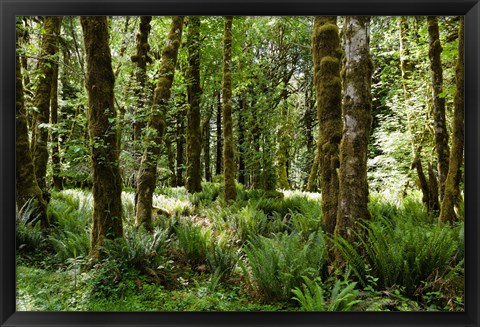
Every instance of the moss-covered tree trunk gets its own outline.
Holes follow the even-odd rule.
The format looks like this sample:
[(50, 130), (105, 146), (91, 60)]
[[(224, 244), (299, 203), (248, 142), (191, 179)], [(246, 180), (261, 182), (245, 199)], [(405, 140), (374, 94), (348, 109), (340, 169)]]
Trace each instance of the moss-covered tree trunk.
[(217, 101), (216, 122), (216, 150), (215, 173), (217, 175), (221, 175), (223, 171), (223, 148), (222, 133), (223, 135), (222, 126), (222, 115), (221, 96), (221, 92), (218, 91), (216, 94)]
[(314, 79), (317, 102), (317, 115), (319, 123), (319, 135), (318, 150), (321, 190), (322, 196), (321, 200), (324, 228), (326, 232), (333, 234), (335, 229), (337, 214), (339, 184), (337, 170), (340, 166), (339, 159), (339, 147), (342, 136), (342, 123), (341, 118), (342, 110), (341, 95), (340, 62), (342, 54), (340, 46), (340, 40), (336, 16), (321, 16), (314, 19), (313, 45), (312, 49), (314, 62)]
[[(131, 57), (132, 62), (136, 63), (136, 67), (135, 76), (137, 84), (136, 86), (135, 93), (137, 98), (136, 119), (133, 125), (133, 140), (139, 142), (141, 139), (142, 130), (145, 126), (144, 118), (146, 109), (145, 108), (147, 104), (146, 98), (147, 96), (145, 88), (146, 82), (147, 64), (152, 62), (152, 60), (148, 54), (150, 47), (148, 40), (151, 28), (150, 23), (152, 19), (152, 16), (141, 16), (140, 19), (139, 31), (136, 36), (136, 54)], [(138, 157), (142, 154), (135, 150), (135, 156)], [(135, 149), (137, 149), (137, 145), (135, 143)]]
[(212, 181), (211, 158), (210, 144), (211, 132), (210, 120), (211, 120), (213, 112), (213, 107), (214, 106), (210, 107), (203, 124), (202, 131), (203, 148), (204, 162), (204, 167), (205, 179), (208, 183)]
[(224, 178), (224, 198), (225, 202), (234, 201), (236, 198), (235, 175), (234, 149), (233, 130), (232, 105), (232, 78), (231, 73), (232, 59), (232, 30), (233, 16), (227, 16), (224, 18), (223, 59), (222, 95), (223, 107), (223, 137), (224, 141), (223, 154)]
[[(47, 203), (43, 197), (42, 191), (38, 185), (34, 174), (32, 174), (33, 170), (33, 161), (30, 149), (30, 144), (28, 132), (28, 127), (25, 109), (24, 100), (23, 79), (21, 69), (21, 63), (18, 54), (16, 57), (16, 90), (15, 97), (16, 103), (15, 107), (16, 113), (16, 146), (15, 150), (16, 170), (16, 198), (17, 210), (21, 210), (28, 201), (32, 201), (35, 207), (29, 220), (30, 221), (34, 219), (38, 216), (42, 229), (49, 228), (49, 222), (47, 216)], [(18, 49), (18, 42), (21, 32), (21, 24), (18, 24), (16, 32), (17, 36), (16, 43)]]
[(351, 242), (355, 240), (355, 233), (359, 228), (357, 223), (371, 218), (368, 207), (367, 154), (372, 119), (371, 112), (371, 88), (372, 66), (369, 50), (369, 37), (370, 17), (364, 16), (347, 16), (345, 22), (345, 72), (343, 100), (343, 134), (340, 149), (339, 190), (337, 221), (334, 234), (341, 236)]
[(246, 146), (245, 141), (245, 116), (247, 109), (247, 105), (246, 94), (243, 94), (240, 99), (239, 103), (238, 124), (238, 182), (243, 185), (246, 185), (246, 173), (245, 154), (245, 150)]
[(202, 138), (200, 107), (200, 98), (201, 94), (200, 79), (200, 16), (191, 16), (188, 20), (188, 32), (187, 36), (188, 58), (189, 65), (187, 75), (187, 90), (188, 98), (187, 121), (187, 133), (186, 137), (187, 149), (186, 188), (189, 193), (199, 192), (202, 190), (201, 183), (201, 160)]
[(453, 134), (452, 146), (449, 161), (449, 168), (445, 183), (443, 200), (441, 204), (441, 210), (439, 218), (441, 222), (451, 222), (455, 220), (456, 216), (454, 208), (458, 203), (460, 195), (460, 191), (459, 187), (461, 175), (460, 168), (463, 162), (464, 132), (464, 44), (464, 17), (461, 15), (458, 37), (458, 56), (456, 68), (456, 92), (454, 100), (454, 111)]
[(443, 94), (443, 74), (441, 58), (442, 49), (439, 36), (438, 18), (435, 16), (428, 16), (427, 19), (429, 39), (429, 52), (430, 66), (432, 74), (433, 98), (433, 111), (435, 142), (435, 146), (438, 159), (438, 170), (439, 188), (440, 200), (442, 200), (444, 191), (446, 177), (448, 173), (450, 152), (448, 142), (449, 142), (449, 138), (447, 130), (445, 108), (445, 98)]
[(160, 150), (160, 145), (162, 141), (165, 128), (165, 116), (166, 108), (171, 92), (171, 87), (173, 82), (178, 53), (178, 50), (180, 46), (183, 27), (184, 17), (180, 16), (173, 16), (166, 45), (162, 51), (161, 62), (157, 84), (154, 92), (154, 96), (151, 114), (147, 126), (152, 136), (146, 138), (146, 148), (142, 157), (137, 177), (136, 198), (137, 198), (136, 209), (136, 226), (142, 225), (148, 230), (152, 228), (152, 198), (156, 183), (157, 163)]
[(185, 114), (185, 110), (182, 108), (180, 108), (176, 121), (176, 169), (175, 173), (176, 177), (176, 186), (184, 186), (184, 178), (183, 178), (185, 167), (184, 163), (184, 159), (185, 129), (184, 118)]
[(41, 48), (41, 58), (39, 61), (39, 76), (34, 97), (34, 102), (35, 112), (33, 117), (32, 144), (32, 151), (35, 175), (38, 185), (47, 196), (46, 174), (49, 155), (48, 148), (48, 141), (49, 135), (47, 127), (50, 121), (50, 104), (55, 61), (59, 61), (56, 57), (58, 50), (58, 36), (60, 32), (62, 16), (48, 16), (44, 18), (44, 25), (45, 33), (42, 37)]
[(284, 84), (284, 89), (283, 106), (281, 112), (281, 117), (282, 121), (281, 126), (278, 131), (278, 146), (276, 156), (276, 164), (277, 178), (278, 188), (287, 190), (291, 188), (288, 180), (288, 173), (287, 169), (288, 155), (289, 143), (290, 141), (288, 128), (289, 130), (288, 122), (289, 118), (288, 107), (287, 98), (288, 100), (288, 93), (286, 89), (286, 84)]
[(121, 193), (122, 189), (122, 183), (119, 165), (119, 154), (120, 150), (118, 134), (118, 127), (111, 122), (116, 120), (117, 113), (114, 104), (114, 76), (112, 68), (107, 16), (82, 16), (80, 20), (83, 29), (86, 61), (86, 86), (88, 97), (88, 121), (93, 177), (93, 210), (90, 257), (98, 260), (103, 254), (101, 247), (105, 239), (114, 239), (123, 236)]
[(51, 132), (52, 169), (53, 185), (55, 189), (59, 190), (63, 190), (63, 178), (61, 175), (61, 165), (60, 146), (60, 142), (59, 137), (58, 128), (55, 128), (58, 123), (58, 63), (54, 63), (53, 69), (54, 68), (52, 84), (51, 97), (51, 105), (50, 103), (51, 111), (51, 123), (54, 127)]

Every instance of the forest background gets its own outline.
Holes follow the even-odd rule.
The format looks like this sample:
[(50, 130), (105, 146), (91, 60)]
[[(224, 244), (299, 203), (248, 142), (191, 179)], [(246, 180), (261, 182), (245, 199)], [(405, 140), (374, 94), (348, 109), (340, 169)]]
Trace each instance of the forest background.
[[(17, 181), (17, 293), (19, 309), (40, 310), (463, 310), (463, 17), (131, 17), (17, 17), (16, 151)], [(62, 280), (58, 287), (51, 284), (53, 280)]]

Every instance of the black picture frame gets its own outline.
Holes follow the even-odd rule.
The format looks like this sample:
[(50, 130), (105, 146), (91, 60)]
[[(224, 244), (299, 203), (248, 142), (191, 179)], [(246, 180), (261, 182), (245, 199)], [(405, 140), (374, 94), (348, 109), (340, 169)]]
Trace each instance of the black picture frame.
[[(0, 326), (184, 326), (230, 325), (237, 326), (455, 326), (470, 327), (479, 325), (479, 224), (478, 204), (480, 200), (478, 189), (479, 182), (479, 109), (480, 89), (479, 85), (480, 31), (480, 5), (477, 0), (288, 0), (136, 0), (0, 0), (0, 77), (0, 149), (0, 294)], [(350, 312), (346, 313), (332, 312), (321, 313), (237, 312), (114, 313), (110, 312), (15, 312), (15, 136), (15, 59), (15, 16), (23, 15), (228, 15), (234, 15), (465, 15), (465, 173), (465, 269), (466, 273), (465, 302), (465, 312), (391, 312)]]

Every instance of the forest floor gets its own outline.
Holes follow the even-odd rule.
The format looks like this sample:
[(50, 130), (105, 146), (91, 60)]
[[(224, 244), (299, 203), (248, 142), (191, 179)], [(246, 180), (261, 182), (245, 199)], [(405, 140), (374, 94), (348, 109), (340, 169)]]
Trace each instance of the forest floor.
[[(38, 226), (25, 223), (29, 207), (17, 213), (17, 310), (22, 311), (339, 311), (464, 311), (463, 234), (463, 221), (450, 225), (439, 225), (435, 217), (426, 212), (418, 193), (397, 201), (371, 194), (370, 207), (373, 221), (365, 223), (365, 233), (358, 244), (348, 244), (344, 240), (328, 238), (322, 233), (319, 194), (296, 191), (268, 192), (237, 187), (237, 201), (228, 206), (222, 204), (220, 183), (204, 183), (202, 192), (190, 195), (182, 188), (158, 188), (154, 197), (154, 229), (151, 233), (134, 227), (133, 192), (126, 190), (122, 196), (124, 219), (124, 239), (105, 243), (106, 259), (93, 265), (88, 259), (91, 217), (93, 200), (90, 191), (71, 189), (53, 193), (49, 206), (49, 216), (54, 226), (47, 235), (41, 232)], [(347, 266), (340, 268), (334, 267), (328, 256), (330, 247), (335, 247), (346, 258)]]

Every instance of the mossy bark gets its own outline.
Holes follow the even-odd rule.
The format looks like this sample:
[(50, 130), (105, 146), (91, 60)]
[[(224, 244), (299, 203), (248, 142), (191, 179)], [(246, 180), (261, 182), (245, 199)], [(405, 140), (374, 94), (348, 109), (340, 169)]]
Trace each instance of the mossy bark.
[(203, 123), (202, 132), (203, 147), (204, 165), (205, 180), (208, 182), (212, 181), (211, 158), (210, 144), (211, 132), (211, 128), (210, 123), (212, 116), (214, 110), (212, 105), (209, 110)]
[(433, 111), (435, 142), (435, 146), (438, 159), (438, 171), (440, 199), (442, 201), (444, 192), (445, 182), (449, 168), (449, 160), (450, 152), (448, 142), (449, 142), (449, 138), (447, 130), (445, 108), (445, 97), (442, 95), (443, 91), (443, 82), (441, 56), (442, 49), (439, 37), (438, 18), (435, 16), (428, 16), (427, 19), (429, 39), (429, 52), (430, 66), (432, 74), (433, 98)]
[(449, 161), (449, 168), (445, 183), (444, 194), (442, 202), (439, 220), (442, 222), (452, 222), (456, 220), (455, 207), (458, 203), (460, 195), (460, 189), (459, 187), (461, 175), (461, 168), (463, 161), (464, 139), (464, 51), (464, 17), (460, 15), (460, 24), (458, 36), (458, 56), (456, 68), (456, 92), (454, 100), (453, 135), (452, 146)]
[(34, 166), (34, 170), (37, 183), (47, 197), (46, 173), (49, 155), (48, 146), (48, 141), (49, 135), (47, 126), (50, 121), (50, 104), (53, 78), (55, 61), (59, 61), (55, 57), (58, 51), (58, 36), (60, 32), (62, 16), (48, 16), (44, 18), (44, 25), (45, 33), (42, 37), (41, 48), (41, 58), (39, 61), (39, 77), (34, 98), (35, 113), (33, 117), (32, 144), (32, 151)]
[(371, 113), (371, 88), (372, 66), (369, 50), (369, 38), (370, 16), (347, 16), (345, 22), (345, 69), (343, 109), (343, 135), (340, 147), (339, 192), (337, 219), (335, 234), (341, 236), (351, 242), (356, 240), (356, 232), (360, 231), (359, 223), (363, 220), (369, 220), (371, 216), (368, 207), (368, 196), (367, 165), (368, 143), (371, 127), (372, 118)]
[[(16, 55), (16, 92), (15, 97), (16, 102), (15, 106), (16, 116), (16, 146), (15, 150), (16, 170), (16, 200), (17, 210), (19, 210), (29, 201), (33, 201), (35, 208), (28, 220), (32, 221), (38, 217), (43, 230), (47, 229), (49, 225), (47, 214), (47, 203), (43, 197), (42, 191), (38, 185), (34, 174), (32, 174), (34, 167), (30, 147), (27, 121), (24, 102), (23, 77), (22, 76), (20, 58)], [(17, 25), (17, 48), (20, 29)]]
[(222, 95), (223, 107), (223, 137), (224, 141), (223, 154), (224, 178), (224, 198), (225, 202), (235, 201), (236, 197), (235, 176), (234, 148), (233, 131), (232, 104), (232, 78), (231, 74), (232, 58), (232, 30), (233, 16), (227, 16), (224, 18), (223, 59)]
[[(319, 166), (321, 190), (322, 195), (321, 202), (324, 228), (327, 233), (333, 234), (335, 229), (337, 216), (339, 181), (337, 171), (340, 165), (339, 158), (339, 148), (342, 135), (342, 122), (341, 117), (342, 113), (341, 92), (340, 67), (342, 52), (340, 46), (340, 40), (336, 16), (321, 16), (314, 19), (313, 45), (312, 49), (314, 64), (314, 79), (317, 103), (317, 114), (319, 125), (319, 138), (317, 152)], [(367, 92), (366, 88), (361, 92)]]
[(178, 50), (180, 46), (183, 27), (184, 17), (180, 16), (173, 16), (166, 45), (162, 51), (161, 62), (159, 73), (159, 78), (154, 92), (154, 96), (151, 114), (147, 125), (147, 129), (152, 132), (152, 136), (146, 138), (146, 148), (142, 157), (137, 177), (136, 198), (137, 196), (136, 211), (136, 226), (143, 225), (147, 230), (151, 230), (152, 226), (152, 198), (156, 183), (157, 163), (165, 128), (165, 113), (167, 109), (167, 105), (171, 92), (171, 87), (173, 82), (178, 53)]
[[(136, 65), (135, 77), (137, 84), (136, 89), (137, 105), (136, 112), (137, 118), (133, 125), (133, 137), (134, 141), (140, 141), (142, 129), (145, 127), (144, 115), (146, 110), (145, 108), (147, 104), (146, 99), (146, 80), (147, 64), (152, 62), (152, 59), (148, 55), (150, 48), (148, 41), (151, 28), (150, 23), (152, 19), (152, 16), (141, 16), (140, 19), (139, 31), (136, 36), (136, 54), (130, 58)], [(135, 150), (135, 155), (138, 157), (142, 154)]]
[(201, 87), (200, 86), (200, 26), (201, 22), (199, 16), (191, 16), (188, 20), (188, 30), (187, 37), (188, 57), (189, 67), (188, 65), (187, 80), (188, 81), (187, 88), (188, 99), (187, 120), (187, 133), (186, 137), (187, 149), (186, 188), (189, 193), (199, 192), (202, 190), (201, 181), (201, 160), (202, 138), (200, 106)]
[(245, 136), (246, 133), (245, 128), (245, 116), (247, 109), (248, 111), (247, 104), (246, 96), (247, 95), (243, 94), (240, 99), (239, 103), (238, 126), (238, 182), (243, 185), (246, 185), (246, 174), (245, 151), (246, 145)]
[(175, 186), (184, 186), (184, 177), (183, 179), (185, 168), (184, 161), (185, 129), (184, 119), (185, 115), (185, 110), (182, 108), (180, 108), (179, 113), (176, 120), (176, 169), (175, 173), (176, 177), (176, 181)]
[(93, 177), (93, 210), (90, 257), (97, 261), (103, 256), (102, 245), (105, 239), (114, 239), (123, 236), (122, 209), (121, 199), (122, 183), (119, 165), (119, 154), (120, 150), (117, 126), (112, 125), (111, 121), (116, 119), (117, 114), (114, 105), (114, 76), (111, 61), (111, 54), (109, 44), (108, 18), (104, 16), (82, 16), (80, 19), (83, 30), (86, 60), (86, 86), (88, 97), (88, 121)]

